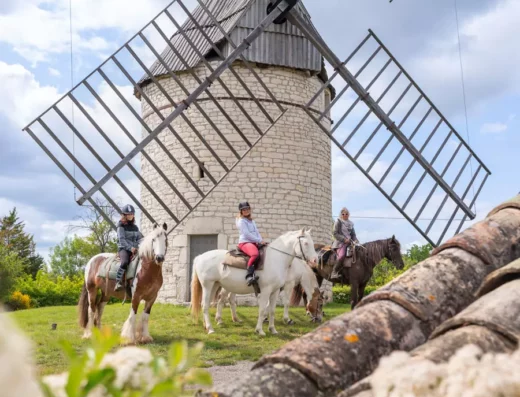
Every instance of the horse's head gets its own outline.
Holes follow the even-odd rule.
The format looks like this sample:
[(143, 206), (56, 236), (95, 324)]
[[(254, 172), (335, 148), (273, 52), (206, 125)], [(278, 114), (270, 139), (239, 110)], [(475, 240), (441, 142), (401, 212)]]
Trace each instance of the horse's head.
[(323, 315), (323, 304), (324, 302), (323, 293), (316, 287), (313, 292), (312, 297), (308, 302), (306, 307), (307, 311), (311, 314), (312, 320), (313, 322), (317, 322), (321, 323)]
[(401, 249), (399, 241), (394, 237), (396, 236), (392, 236), (392, 238), (388, 239), (388, 248), (389, 246), (388, 252), (385, 257), (387, 259), (398, 269), (403, 269), (404, 265), (404, 264), (401, 253)]
[(166, 232), (167, 228), (167, 224), (163, 223), (162, 227), (159, 227), (156, 223), (151, 233), (147, 235), (141, 244), (140, 249), (143, 256), (155, 262), (160, 265), (164, 262), (168, 246), (168, 240)]
[(295, 243), (295, 249), (296, 255), (301, 257), (305, 261), (311, 265), (315, 267), (317, 260), (317, 256), (316, 252), (314, 248), (314, 243), (311, 236), (311, 229), (307, 230), (306, 231), (304, 227), (300, 232)]

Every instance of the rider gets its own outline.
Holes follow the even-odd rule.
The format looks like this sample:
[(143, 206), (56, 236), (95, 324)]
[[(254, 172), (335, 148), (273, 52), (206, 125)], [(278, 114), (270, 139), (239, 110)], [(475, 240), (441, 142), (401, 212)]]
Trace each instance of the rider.
[(250, 286), (260, 278), (254, 273), (254, 265), (259, 255), (258, 249), (261, 245), (265, 245), (265, 243), (262, 239), (255, 222), (252, 218), (250, 206), (248, 202), (243, 202), (239, 204), (239, 214), (236, 220), (236, 224), (240, 234), (238, 248), (243, 252), (250, 257), (247, 266), (247, 273), (246, 278), (248, 286)]
[(122, 279), (127, 269), (130, 262), (131, 255), (137, 253), (139, 242), (143, 237), (137, 226), (135, 223), (135, 208), (129, 204), (122, 207), (122, 216), (117, 226), (117, 232), (119, 255), (121, 263), (116, 276), (116, 280), (115, 291), (118, 291), (122, 289)]
[(357, 237), (355, 231), (353, 222), (349, 220), (350, 213), (346, 208), (342, 208), (340, 212), (340, 216), (334, 224), (334, 241), (331, 249), (338, 249), (337, 260), (330, 278), (341, 278), (340, 272), (343, 266), (343, 261), (346, 255), (348, 247), (354, 242), (358, 243)]

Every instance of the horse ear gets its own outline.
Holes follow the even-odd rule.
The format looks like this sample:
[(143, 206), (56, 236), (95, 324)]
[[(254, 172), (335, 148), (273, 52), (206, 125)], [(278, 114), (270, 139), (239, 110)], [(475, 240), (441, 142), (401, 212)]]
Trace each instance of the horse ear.
[(305, 226), (304, 228), (302, 228), (301, 232), (300, 230), (300, 235), (304, 235), (305, 233)]
[(307, 232), (310, 234), (312, 230), (312, 227), (310, 227)]
[(167, 230), (167, 224), (165, 223), (164, 222), (162, 226), (165, 231)]
[(391, 241), (393, 242), (397, 241), (395, 239), (395, 235), (393, 235)]

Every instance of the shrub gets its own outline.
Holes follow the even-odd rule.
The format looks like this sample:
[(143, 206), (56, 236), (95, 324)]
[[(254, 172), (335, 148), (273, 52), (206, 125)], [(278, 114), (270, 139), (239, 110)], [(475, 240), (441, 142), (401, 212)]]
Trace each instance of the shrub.
[[(350, 304), (351, 300), (351, 286), (342, 286), (338, 285), (333, 287), (332, 292), (333, 290), (333, 302), (335, 303)], [(379, 287), (367, 286), (364, 292), (364, 296), (366, 296), (377, 289)]]
[(31, 299), (29, 295), (23, 294), (19, 291), (16, 291), (12, 293), (7, 302), (7, 305), (13, 310), (20, 310), (29, 309), (31, 306)]
[(134, 396), (147, 396), (151, 397), (166, 396), (180, 396), (193, 395), (196, 390), (186, 390), (189, 385), (212, 385), (212, 379), (209, 372), (195, 367), (203, 347), (201, 342), (189, 348), (186, 341), (176, 342), (170, 346), (167, 360), (161, 357), (154, 357), (148, 349), (133, 347), (125, 347), (114, 353), (108, 353), (120, 343), (119, 337), (112, 334), (110, 329), (105, 328), (102, 332), (94, 328), (92, 345), (85, 352), (79, 353), (66, 341), (62, 341), (62, 346), (69, 360), (70, 372), (62, 374), (44, 377), (41, 384), (45, 397), (65, 396), (69, 397), (86, 396), (91, 392), (96, 395), (129, 397)]
[(75, 276), (71, 278), (59, 276), (55, 277), (44, 271), (39, 271), (34, 279), (30, 276), (25, 276), (18, 279), (16, 286), (18, 291), (29, 296), (33, 302), (33, 307), (57, 306), (68, 305), (76, 305), (79, 299), (83, 283), (83, 277), (79, 276)]

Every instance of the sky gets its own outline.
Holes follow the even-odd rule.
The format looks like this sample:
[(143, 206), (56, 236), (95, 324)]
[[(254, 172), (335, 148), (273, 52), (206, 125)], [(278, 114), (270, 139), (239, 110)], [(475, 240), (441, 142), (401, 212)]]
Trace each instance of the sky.
[[(318, 31), (337, 55), (343, 60), (366, 35), (369, 28), (373, 30), (492, 172), (475, 205), (477, 216), (474, 221), (482, 220), (492, 208), (520, 191), (520, 177), (515, 166), (520, 140), (518, 132), (520, 95), (520, 53), (514, 39), (520, 36), (520, 1), (513, 0), (395, 0), (391, 3), (385, 0), (305, 0), (305, 4)], [(47, 257), (50, 248), (63, 240), (81, 209), (74, 201), (74, 190), (71, 183), (22, 129), (28, 123), (71, 89), (71, 77), (75, 85), (86, 76), (168, 4), (167, 0), (142, 0), (131, 6), (124, 0), (72, 0), (72, 11), (68, 0), (1, 0), (0, 5), (0, 216), (16, 206), (29, 232), (34, 234), (38, 252)], [(396, 235), (404, 247), (425, 242), (421, 235), (403, 218), (342, 153), (332, 148), (333, 214), (337, 215), (344, 205), (350, 210), (360, 241), (367, 241)], [(129, 112), (117, 99), (107, 85), (97, 80), (96, 90), (116, 114), (127, 117)], [(83, 93), (78, 93), (78, 98), (89, 112), (97, 116), (101, 127), (110, 130), (106, 114)], [(115, 84), (136, 110), (141, 107), (132, 94), (132, 87), (118, 84), (123, 80), (115, 78)], [(349, 92), (332, 111), (333, 119), (339, 119), (354, 96)], [(437, 192), (432, 197), (433, 209), (428, 209), (422, 216), (428, 220), (444, 197)], [(374, 167), (375, 175), (381, 175), (390, 161), (383, 158)], [(149, 63), (153, 56), (137, 44), (136, 50)], [(370, 150), (360, 158), (361, 163), (371, 162), (376, 152)], [(128, 129), (134, 137), (140, 136), (139, 125), (132, 124)], [(122, 143), (121, 150), (126, 153), (131, 147), (130, 141)], [(347, 66), (355, 71), (361, 61), (354, 60)], [(346, 131), (353, 123), (349, 120), (341, 127)], [(76, 122), (81, 126), (83, 121), (76, 111)], [(388, 99), (397, 99), (398, 93), (391, 93)], [(380, 83), (373, 91), (385, 89)], [(451, 214), (448, 207), (440, 215)], [(457, 31), (456, 9), (460, 25)], [(70, 136), (62, 135), (69, 144)], [(464, 79), (461, 75), (461, 55)], [(376, 123), (370, 117), (367, 124)], [(389, 184), (398, 180), (390, 177)], [(382, 81), (391, 81), (387, 75)], [(116, 159), (108, 163), (114, 166)]]

